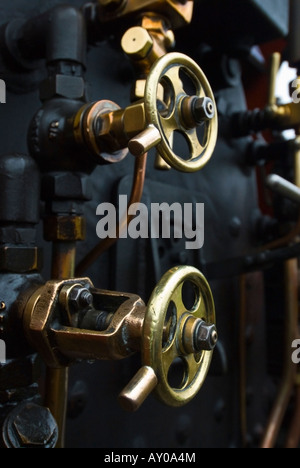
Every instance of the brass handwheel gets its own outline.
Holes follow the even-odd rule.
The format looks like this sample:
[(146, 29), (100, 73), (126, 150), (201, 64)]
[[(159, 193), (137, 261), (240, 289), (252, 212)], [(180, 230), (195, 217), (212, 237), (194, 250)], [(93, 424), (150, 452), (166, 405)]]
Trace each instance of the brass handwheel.
[[(160, 400), (170, 406), (181, 406), (193, 399), (203, 385), (209, 369), (212, 357), (212, 351), (217, 341), (217, 334), (215, 326), (215, 308), (211, 290), (205, 278), (199, 271), (192, 267), (179, 267), (171, 270), (165, 275), (155, 289), (149, 302), (144, 324), (142, 350), (143, 364), (152, 368), (158, 380), (158, 384), (155, 391)], [(183, 370), (182, 382), (175, 389), (169, 381), (169, 374), (174, 364), (176, 368), (176, 362), (180, 363)], [(183, 288), (187, 282), (194, 286), (195, 302), (189, 311), (184, 303)]]
[[(154, 290), (145, 313), (142, 335), (141, 349), (143, 366), (121, 394), (119, 399), (122, 406), (127, 410), (136, 411), (153, 390), (160, 400), (169, 406), (178, 407), (186, 404), (195, 397), (205, 381), (211, 362), (213, 351), (217, 343), (218, 337), (215, 324), (215, 311), (214, 302), (211, 290), (204, 276), (196, 268), (185, 266), (172, 269), (165, 275)], [(171, 370), (180, 364), (181, 368), (179, 373), (180, 381), (174, 383), (170, 378)], [(190, 289), (189, 299), (186, 296), (186, 284)]]
[[(158, 152), (171, 167), (184, 172), (195, 172), (201, 169), (210, 161), (216, 145), (218, 130), (218, 120), (215, 99), (209, 83), (205, 75), (196, 62), (184, 54), (176, 53), (170, 53), (158, 60), (152, 68), (147, 80), (145, 94), (145, 108), (146, 116), (149, 126), (153, 126), (160, 132), (161, 140), (157, 146)], [(174, 132), (180, 132), (189, 144), (190, 157), (187, 161), (173, 151), (173, 142)], [(185, 75), (192, 82), (195, 89), (195, 94), (191, 95), (186, 91), (180, 75)], [(166, 98), (163, 104), (158, 99), (158, 90), (162, 85), (165, 90)], [(201, 132), (198, 131), (201, 125)]]

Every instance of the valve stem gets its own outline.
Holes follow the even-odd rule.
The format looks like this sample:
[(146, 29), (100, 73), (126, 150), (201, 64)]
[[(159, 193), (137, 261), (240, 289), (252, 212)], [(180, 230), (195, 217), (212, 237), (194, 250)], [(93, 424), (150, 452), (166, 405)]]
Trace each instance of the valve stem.
[(215, 115), (215, 107), (213, 102), (210, 98), (206, 97), (202, 98), (195, 99), (192, 105), (192, 112), (195, 120), (197, 124), (201, 124), (204, 121), (208, 121), (213, 119)]
[(215, 106), (213, 100), (207, 97), (201, 98), (196, 97), (198, 96), (193, 96), (184, 98), (181, 105), (181, 115), (184, 126), (190, 129), (194, 128), (200, 125), (205, 122), (211, 121), (215, 117), (216, 111)]
[(213, 351), (217, 344), (218, 340), (218, 335), (216, 327), (214, 324), (208, 324), (204, 321), (200, 321), (196, 327), (194, 333), (193, 341), (196, 352), (207, 351)]

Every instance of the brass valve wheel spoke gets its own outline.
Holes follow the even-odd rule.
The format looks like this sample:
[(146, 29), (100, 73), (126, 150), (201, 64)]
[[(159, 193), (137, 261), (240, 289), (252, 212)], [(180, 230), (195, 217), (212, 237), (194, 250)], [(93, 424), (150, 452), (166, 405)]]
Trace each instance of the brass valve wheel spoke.
[[(187, 56), (179, 53), (170, 53), (159, 59), (153, 67), (147, 79), (145, 95), (145, 111), (148, 124), (156, 127), (161, 136), (161, 140), (157, 147), (159, 153), (170, 166), (180, 171), (187, 172), (195, 172), (203, 168), (210, 160), (214, 151), (217, 139), (218, 129), (218, 120), (215, 99), (209, 83), (203, 72), (195, 62)], [(182, 134), (188, 144), (190, 157), (187, 161), (173, 150), (174, 132), (178, 132)], [(210, 115), (205, 111), (201, 114), (194, 107), (196, 102), (200, 105), (204, 100), (208, 101), (210, 106)], [(163, 106), (159, 105), (158, 90), (163, 87), (165, 94)], [(192, 93), (186, 87), (181, 76), (186, 76), (193, 89)]]
[[(165, 275), (154, 291), (149, 302), (144, 324), (142, 350), (143, 364), (152, 368), (157, 376), (158, 384), (155, 391), (160, 400), (171, 406), (181, 406), (189, 402), (197, 394), (204, 382), (208, 372), (212, 357), (212, 351), (198, 351), (185, 347), (193, 347), (195, 328), (188, 325), (189, 320), (193, 324), (203, 321), (211, 324), (215, 324), (215, 311), (213, 297), (209, 286), (203, 275), (193, 267), (179, 267), (173, 269)], [(192, 307), (185, 307), (183, 287), (186, 282), (192, 285), (195, 293), (195, 300)], [(169, 378), (171, 369), (178, 364), (181, 365), (182, 380), (179, 373), (180, 382), (173, 386)]]
[(192, 158), (193, 159), (197, 158), (197, 155), (201, 154), (206, 150), (206, 146), (200, 143), (196, 128), (191, 130), (187, 132), (186, 133), (186, 137), (190, 147)]
[(164, 76), (168, 78), (171, 85), (173, 89), (174, 94), (177, 98), (186, 94), (184, 90), (182, 81), (180, 76), (181, 66), (174, 66), (172, 67), (166, 71)]

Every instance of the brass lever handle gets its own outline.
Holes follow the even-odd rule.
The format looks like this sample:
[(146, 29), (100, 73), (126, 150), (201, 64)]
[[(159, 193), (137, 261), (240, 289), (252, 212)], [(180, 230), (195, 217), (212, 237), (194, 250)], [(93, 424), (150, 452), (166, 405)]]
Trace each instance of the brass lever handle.
[(147, 366), (143, 366), (134, 377), (124, 389), (119, 396), (118, 400), (123, 409), (127, 411), (133, 412), (138, 410), (147, 398), (157, 386), (158, 382), (157, 376), (152, 368)]
[(128, 147), (131, 153), (135, 156), (140, 156), (150, 151), (154, 147), (158, 145), (161, 141), (161, 135), (157, 128), (153, 125), (149, 125), (144, 131), (134, 138), (129, 141)]
[(279, 176), (280, 175), (272, 174), (267, 178), (267, 186), (273, 191), (299, 204), (300, 204), (300, 188), (296, 185)]

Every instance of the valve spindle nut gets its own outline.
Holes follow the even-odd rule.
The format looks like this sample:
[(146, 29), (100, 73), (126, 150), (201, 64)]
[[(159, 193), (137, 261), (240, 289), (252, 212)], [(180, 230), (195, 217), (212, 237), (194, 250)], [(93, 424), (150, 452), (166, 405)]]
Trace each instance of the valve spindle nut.
[(202, 123), (211, 121), (215, 116), (216, 112), (214, 103), (212, 99), (208, 97), (200, 98), (196, 96), (187, 97), (182, 100), (181, 109), (182, 123), (188, 128), (194, 128), (202, 124)]
[(214, 118), (215, 114), (215, 107), (213, 102), (212, 99), (208, 98), (209, 97), (205, 97), (203, 98), (199, 98), (195, 99), (195, 100), (192, 107), (192, 112), (195, 119), (198, 124), (199, 124), (204, 121), (212, 120)]
[(218, 339), (218, 335), (216, 327), (214, 324), (208, 324), (202, 320), (197, 326), (194, 333), (194, 348), (196, 352), (207, 351), (212, 351), (215, 347), (217, 343)]
[(93, 297), (92, 293), (86, 288), (77, 286), (70, 291), (69, 299), (71, 307), (72, 306), (78, 310), (82, 308), (88, 307), (92, 305), (93, 301)]

